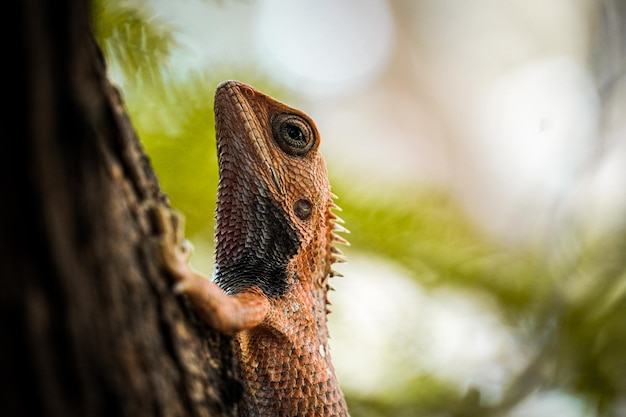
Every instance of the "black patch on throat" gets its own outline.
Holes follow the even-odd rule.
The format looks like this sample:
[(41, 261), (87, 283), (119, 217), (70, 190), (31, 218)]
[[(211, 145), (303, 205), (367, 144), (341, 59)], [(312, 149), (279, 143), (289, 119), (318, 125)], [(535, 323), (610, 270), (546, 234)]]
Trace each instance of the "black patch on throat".
[[(234, 259), (229, 261), (224, 265), (218, 265), (215, 274), (215, 282), (229, 294), (236, 294), (247, 288), (258, 286), (266, 296), (279, 296), (285, 294), (289, 288), (287, 266), (291, 258), (297, 253), (300, 240), (299, 234), (281, 208), (269, 198), (262, 195), (256, 195), (254, 201), (246, 211), (248, 231), (244, 250)], [(267, 191), (261, 193), (267, 195)]]

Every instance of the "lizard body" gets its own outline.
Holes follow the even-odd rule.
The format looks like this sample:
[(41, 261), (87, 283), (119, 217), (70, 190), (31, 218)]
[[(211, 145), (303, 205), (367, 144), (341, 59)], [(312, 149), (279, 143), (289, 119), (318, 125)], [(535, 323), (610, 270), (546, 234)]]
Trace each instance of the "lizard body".
[(328, 277), (338, 274), (330, 266), (343, 258), (335, 243), (348, 243), (334, 233), (343, 230), (331, 209), (335, 208), (323, 158), (319, 151), (320, 137), (314, 122), (302, 112), (287, 106), (243, 83), (228, 81), (219, 85), (215, 97), (216, 132), (220, 175), (216, 216), (216, 269), (213, 283), (191, 272), (185, 261), (177, 260), (168, 263), (177, 282), (177, 290), (187, 295), (201, 318), (219, 331), (236, 336), (240, 376), (245, 387), (240, 409), (240, 416), (349, 416), (330, 356), (326, 320), (328, 300)]

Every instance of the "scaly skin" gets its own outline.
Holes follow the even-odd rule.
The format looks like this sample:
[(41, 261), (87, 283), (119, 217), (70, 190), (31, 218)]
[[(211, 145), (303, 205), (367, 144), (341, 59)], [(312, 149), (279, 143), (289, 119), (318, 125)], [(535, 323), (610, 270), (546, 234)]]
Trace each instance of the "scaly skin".
[(319, 134), (313, 121), (301, 111), (289, 107), (243, 83), (228, 80), (218, 87), (215, 98), (216, 129), (220, 178), (218, 193), (216, 240), (216, 272), (214, 283), (194, 274), (180, 256), (166, 256), (166, 262), (178, 283), (176, 289), (187, 295), (202, 318), (219, 331), (236, 336), (240, 376), (246, 387), (240, 407), (240, 416), (348, 416), (347, 408), (331, 362), (326, 321), (328, 278), (336, 274), (330, 266), (343, 258), (334, 243), (347, 243), (333, 232), (346, 230), (337, 224), (338, 218), (330, 209), (335, 208), (323, 158), (319, 151)]

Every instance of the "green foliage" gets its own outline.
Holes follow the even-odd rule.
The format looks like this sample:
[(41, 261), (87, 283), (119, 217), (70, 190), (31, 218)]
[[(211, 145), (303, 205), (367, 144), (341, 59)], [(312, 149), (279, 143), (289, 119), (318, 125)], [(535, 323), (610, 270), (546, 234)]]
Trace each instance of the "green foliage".
[(165, 68), (173, 49), (179, 45), (174, 40), (174, 28), (153, 15), (141, 4), (118, 1), (99, 1), (94, 4), (93, 12), (96, 36), (109, 66), (118, 73), (128, 113), (158, 175), (163, 189), (170, 198), (171, 204), (185, 214), (187, 231), (191, 235), (201, 233), (212, 236), (212, 218), (217, 182), (217, 166), (214, 141), (214, 128), (212, 115), (213, 91), (217, 82), (203, 73), (190, 74), (181, 81), (175, 82), (172, 74)]
[(606, 236), (582, 250), (576, 263), (577, 268), (560, 282), (564, 296), (563, 305), (558, 313), (559, 325), (555, 327), (555, 351), (554, 358), (558, 366), (558, 382), (571, 384), (572, 389), (587, 397), (598, 406), (599, 411), (604, 412), (617, 401), (626, 397), (626, 321), (626, 230), (618, 229), (613, 236)]
[(145, 3), (140, 3), (117, 0), (99, 0), (92, 3), (92, 12), (95, 35), (113, 73), (119, 72), (121, 78), (135, 88), (143, 86), (154, 87), (163, 83), (163, 77), (162, 70), (168, 59), (173, 48), (179, 46), (174, 38), (174, 28), (161, 19), (155, 16), (147, 9)]
[(193, 74), (182, 83), (167, 85), (167, 95), (159, 89), (128, 97), (127, 105), (134, 124), (158, 175), (163, 189), (170, 198), (172, 206), (185, 213), (187, 233), (192, 236), (200, 233), (208, 236), (212, 236), (215, 195), (217, 188), (217, 161), (214, 142), (213, 101), (212, 93), (217, 83), (205, 74)]
[(402, 390), (379, 397), (368, 396), (348, 395), (347, 400), (351, 414), (360, 417), (413, 417), (419, 415), (435, 415), (444, 411), (453, 411), (461, 404), (465, 402), (456, 388), (427, 373), (416, 377)]
[[(480, 416), (499, 416), (541, 387), (576, 393), (601, 415), (611, 415), (611, 408), (626, 397), (626, 258), (626, 230), (619, 229), (609, 236), (603, 236), (585, 245), (585, 236), (582, 231), (555, 255), (552, 251), (504, 248), (475, 229), (450, 196), (436, 190), (388, 190), (375, 196), (358, 190), (352, 191), (337, 177), (334, 189), (341, 197), (342, 214), (351, 231), (350, 242), (359, 250), (394, 260), (402, 265), (425, 287), (442, 285), (467, 288), (487, 294), (496, 301), (527, 348), (537, 353), (524, 372), (511, 382), (500, 404), (468, 406), (461, 393), (453, 395), (449, 388), (432, 380), (416, 380), (406, 388), (414, 392), (428, 392), (427, 398), (414, 394), (389, 401), (385, 398), (351, 398), (358, 416), (392, 415), (396, 416), (413, 415), (407, 409), (419, 414), (419, 409), (427, 415)], [(433, 405), (428, 399), (443, 397), (447, 399)]]
[(453, 285), (486, 290), (496, 297), (513, 316), (550, 291), (550, 280), (537, 280), (536, 276), (548, 276), (544, 265), (527, 252), (504, 249), (474, 227), (451, 196), (441, 190), (429, 189), (402, 189), (392, 188), (392, 193), (384, 192), (374, 195), (343, 186), (341, 178), (334, 178), (334, 189), (341, 197), (340, 204), (344, 212), (344, 217), (351, 231), (350, 242), (360, 250), (391, 259), (404, 266), (420, 284), (427, 286), (440, 285)]

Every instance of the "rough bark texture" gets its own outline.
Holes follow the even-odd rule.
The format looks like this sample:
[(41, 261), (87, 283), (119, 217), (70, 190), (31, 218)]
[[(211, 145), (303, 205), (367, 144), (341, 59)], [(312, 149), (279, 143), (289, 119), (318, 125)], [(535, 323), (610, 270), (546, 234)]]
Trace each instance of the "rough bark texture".
[(233, 416), (242, 389), (233, 374), (232, 342), (197, 323), (183, 301), (173, 295), (157, 254), (160, 232), (154, 217), (154, 206), (167, 202), (132, 129), (118, 95), (106, 79), (103, 61), (90, 33), (88, 4), (78, 0), (56, 1), (32, 0), (16, 3), (17, 36), (18, 54), (8, 57), (16, 74), (5, 82), (11, 108), (0, 145), (0, 239), (2, 246), (0, 253), (0, 414), (4, 416), (32, 415), (47, 416), (131, 416), (153, 415), (174, 416)]

